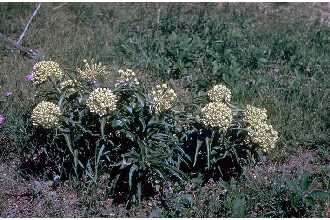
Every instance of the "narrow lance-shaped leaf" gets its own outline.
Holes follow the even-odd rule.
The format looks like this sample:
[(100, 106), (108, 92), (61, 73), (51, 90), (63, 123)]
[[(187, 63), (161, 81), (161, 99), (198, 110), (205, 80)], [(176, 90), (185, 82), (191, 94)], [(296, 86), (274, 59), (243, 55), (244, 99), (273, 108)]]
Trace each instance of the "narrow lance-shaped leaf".
[(130, 190), (132, 190), (132, 186), (133, 180), (132, 180), (134, 173), (138, 168), (137, 165), (133, 164), (130, 169), (129, 172), (129, 186)]
[(204, 141), (202, 141), (198, 139), (197, 142), (196, 150), (195, 153), (193, 166), (195, 166), (197, 161), (198, 154), (203, 142)]

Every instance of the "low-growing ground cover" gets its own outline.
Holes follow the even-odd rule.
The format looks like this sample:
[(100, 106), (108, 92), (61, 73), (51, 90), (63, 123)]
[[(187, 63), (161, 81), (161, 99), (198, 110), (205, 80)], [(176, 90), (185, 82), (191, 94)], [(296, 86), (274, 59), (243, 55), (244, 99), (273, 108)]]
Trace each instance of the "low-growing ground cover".
[[(19, 168), (15, 167), (24, 177), (32, 179), (25, 183), (21, 176), (13, 179), (2, 176), (0, 180), (5, 183), (3, 192), (11, 181), (23, 181), (23, 185), (33, 182), (33, 189), (27, 187), (27, 196), (46, 209), (22, 212), (10, 208), (15, 204), (24, 206), (24, 202), (13, 199), (18, 195), (2, 193), (0, 199), (4, 201), (0, 207), (3, 216), (162, 216), (199, 217), (231, 216), (302, 217), (326, 216), (329, 211), (329, 113), (330, 109), (329, 90), (329, 33), (326, 15), (327, 5), (296, 4), (165, 4), (94, 4), (43, 4), (22, 45), (37, 49), (45, 55), (43, 59), (57, 61), (66, 72), (72, 72), (78, 67), (83, 67), (80, 61), (94, 59), (107, 65), (113, 70), (130, 68), (139, 73), (141, 83), (149, 89), (164, 81), (176, 91), (179, 102), (178, 111), (185, 109), (192, 112), (192, 104), (204, 106), (206, 102), (201, 98), (216, 84), (225, 84), (231, 89), (231, 103), (242, 110), (247, 104), (267, 108), (269, 121), (280, 134), (276, 147), (261, 158), (262, 164), (255, 167), (239, 169), (241, 176), (230, 182), (205, 183), (196, 175), (187, 179), (192, 184), (184, 189), (179, 185), (168, 185), (161, 195), (156, 194), (140, 202), (140, 208), (133, 205), (130, 210), (126, 210), (127, 204), (113, 206), (113, 197), (109, 197), (109, 178), (100, 174), (96, 182), (94, 166), (86, 174), (91, 184), (82, 184), (74, 178), (79, 172), (79, 161), (75, 160), (73, 173), (67, 175), (69, 187), (55, 181), (53, 173), (41, 172), (26, 175), (26, 170), (39, 170), (46, 156), (32, 148), (39, 144), (31, 144), (31, 125), (27, 122), (32, 109), (41, 101), (31, 83), (25, 79), (36, 62), (10, 50), (1, 42), (0, 60), (2, 93), (0, 110), (6, 121), (1, 127), (1, 160), (5, 162), (13, 158), (19, 160)], [(34, 8), (34, 4), (1, 4), (0, 31), (13, 39), (17, 39), (24, 24)], [(73, 196), (68, 199), (73, 210), (56, 211), (58, 197), (62, 197), (61, 190), (69, 190)], [(204, 139), (206, 145), (201, 144), (199, 150), (205, 150), (202, 157), (195, 157), (197, 151), (192, 151), (190, 166), (198, 163), (197, 158), (205, 160), (208, 167), (212, 165), (207, 149), (209, 139)], [(47, 155), (56, 161), (60, 159), (57, 153), (51, 152)], [(133, 179), (136, 168), (128, 172)], [(114, 83), (114, 79), (109, 78), (109, 84)], [(86, 151), (86, 157), (94, 152)], [(80, 189), (71, 191), (70, 186)], [(209, 197), (209, 191), (216, 193)], [(51, 177), (52, 182), (44, 182)], [(63, 154), (76, 154), (69, 151)], [(32, 166), (31, 161), (38, 162)], [(139, 193), (138, 188), (132, 191)], [(98, 150), (103, 149), (101, 144)]]

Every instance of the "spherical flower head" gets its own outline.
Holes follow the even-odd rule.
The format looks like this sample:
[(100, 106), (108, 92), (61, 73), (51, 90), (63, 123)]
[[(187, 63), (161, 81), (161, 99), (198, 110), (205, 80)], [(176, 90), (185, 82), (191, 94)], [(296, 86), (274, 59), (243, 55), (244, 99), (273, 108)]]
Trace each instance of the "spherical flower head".
[(5, 116), (4, 116), (0, 114), (0, 126), (2, 126), (6, 123), (6, 119)]
[(213, 88), (208, 91), (208, 95), (209, 99), (213, 102), (221, 102), (225, 101), (230, 102), (231, 98), (231, 93), (230, 89), (225, 86), (221, 84), (217, 85), (216, 84)]
[(151, 94), (153, 105), (155, 109), (156, 113), (158, 113), (163, 112), (172, 108), (175, 103), (177, 96), (174, 90), (170, 88), (165, 84), (161, 85), (157, 85), (152, 91)]
[(269, 150), (274, 148), (277, 142), (278, 138), (278, 132), (275, 130), (274, 130), (272, 126), (267, 124), (268, 123), (262, 123), (257, 127), (251, 127), (249, 132), (248, 132), (252, 142), (259, 145), (265, 152)]
[(53, 61), (40, 61), (34, 65), (32, 72), (32, 76), (27, 76), (26, 79), (29, 80), (31, 79), (32, 80), (34, 84), (38, 85), (46, 81), (50, 78), (52, 78), (56, 80), (60, 79), (63, 75), (63, 73), (58, 63), (57, 63)]
[(54, 128), (58, 126), (59, 124), (61, 112), (59, 106), (51, 102), (45, 101), (43, 101), (37, 105), (33, 110), (31, 118), (34, 126), (40, 126), (47, 129)]
[(91, 92), (90, 96), (89, 96), (86, 104), (90, 111), (99, 115), (99, 116), (103, 116), (109, 114), (115, 110), (117, 106), (117, 96), (112, 93), (110, 89), (104, 88), (98, 88)]
[(68, 80), (67, 80), (60, 83), (60, 89), (63, 91), (65, 91), (69, 93), (73, 93), (76, 92), (77, 83), (79, 83), (75, 80), (70, 80), (72, 79)]
[(231, 108), (226, 105), (225, 103), (219, 102), (211, 102), (206, 105), (206, 106), (202, 108), (201, 113), (201, 122), (206, 126), (208, 126), (214, 128), (219, 128), (225, 130), (227, 130), (232, 122), (233, 116)]
[(79, 74), (80, 74), (82, 78), (89, 81), (93, 81), (100, 77), (105, 75), (106, 71), (106, 67), (100, 63), (94, 63), (94, 62), (92, 59), (90, 63), (87, 62), (87, 60), (83, 60), (84, 64), (84, 65), (83, 69), (78, 68), (77, 70)]
[(264, 108), (259, 108), (249, 105), (247, 105), (244, 115), (244, 119), (249, 125), (249, 126), (253, 127), (257, 127), (261, 124), (267, 121), (267, 110)]
[(140, 84), (136, 76), (136, 74), (133, 70), (129, 69), (124, 70), (120, 69), (118, 72), (120, 75), (119, 79), (116, 84), (116, 86), (120, 86), (118, 85), (125, 86), (131, 86), (138, 85)]

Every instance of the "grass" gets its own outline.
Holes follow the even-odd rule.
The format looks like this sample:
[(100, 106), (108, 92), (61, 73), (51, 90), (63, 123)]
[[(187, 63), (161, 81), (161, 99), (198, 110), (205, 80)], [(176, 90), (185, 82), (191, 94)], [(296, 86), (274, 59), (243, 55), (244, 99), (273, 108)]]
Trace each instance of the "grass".
[[(328, 148), (330, 141), (329, 137), (330, 129), (330, 74), (330, 49), (329, 28), (315, 19), (312, 4), (233, 4), (210, 3), (190, 4), (136, 3), (128, 4), (120, 3), (106, 4), (70, 3), (56, 9), (59, 3), (43, 3), (38, 15), (34, 19), (28, 32), (23, 41), (23, 45), (41, 51), (45, 58), (55, 60), (68, 68), (79, 65), (83, 59), (94, 59), (113, 66), (127, 66), (143, 70), (149, 76), (164, 80), (174, 79), (179, 80), (187, 80), (186, 88), (193, 96), (199, 92), (204, 91), (214, 84), (220, 82), (226, 83), (232, 90), (235, 103), (252, 104), (268, 109), (272, 124), (280, 133), (280, 142), (277, 148), (271, 155), (274, 160), (283, 160), (301, 148)], [(15, 94), (11, 97), (1, 97), (0, 112), (7, 117), (8, 123), (0, 131), (10, 136), (16, 144), (15, 153), (24, 142), (24, 122), (22, 116), (34, 100), (29, 86), (24, 80), (24, 76), (30, 72), (34, 62), (19, 54), (8, 49), (0, 42), (0, 77), (1, 93), (11, 91)], [(34, 3), (1, 3), (0, 12), (0, 31), (13, 39), (18, 38), (35, 5)]]

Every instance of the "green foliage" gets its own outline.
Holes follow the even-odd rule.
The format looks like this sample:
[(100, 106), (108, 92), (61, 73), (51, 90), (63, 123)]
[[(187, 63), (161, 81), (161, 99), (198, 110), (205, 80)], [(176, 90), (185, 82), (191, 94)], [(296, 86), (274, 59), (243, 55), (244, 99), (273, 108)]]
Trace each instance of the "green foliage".
[(268, 172), (268, 167), (263, 165), (261, 168), (267, 174), (263, 176), (257, 176), (255, 177), (247, 172), (241, 179), (224, 182), (220, 181), (216, 183), (209, 182), (203, 186), (195, 183), (186, 185), (185, 189), (177, 190), (181, 192), (167, 192), (166, 197), (164, 198), (166, 206), (162, 209), (162, 216), (167, 217), (250, 217), (307, 217), (311, 216), (316, 217), (322, 217), (329, 201), (329, 186), (322, 186), (325, 182), (329, 184), (329, 174), (325, 174), (328, 170), (325, 165), (321, 171), (316, 171), (309, 174), (304, 173), (295, 177), (291, 174), (290, 176), (285, 176), (279, 168), (276, 172)]

